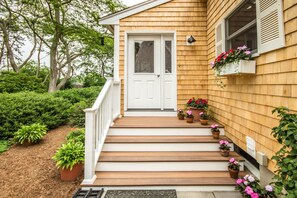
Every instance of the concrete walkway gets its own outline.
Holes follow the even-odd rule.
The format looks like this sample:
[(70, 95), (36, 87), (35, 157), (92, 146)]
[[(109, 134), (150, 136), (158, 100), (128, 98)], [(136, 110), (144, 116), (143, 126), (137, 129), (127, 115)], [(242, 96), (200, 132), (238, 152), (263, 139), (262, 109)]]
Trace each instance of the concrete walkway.
[(225, 192), (227, 191), (219, 192), (192, 192), (184, 191), (186, 192), (177, 191), (177, 197), (180, 198), (242, 198), (241, 194), (239, 192), (235, 191)]

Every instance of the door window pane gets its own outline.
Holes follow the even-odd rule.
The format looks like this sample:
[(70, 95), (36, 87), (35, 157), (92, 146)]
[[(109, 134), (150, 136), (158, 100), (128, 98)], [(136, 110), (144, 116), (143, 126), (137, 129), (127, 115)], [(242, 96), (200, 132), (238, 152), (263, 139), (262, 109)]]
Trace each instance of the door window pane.
[(135, 41), (135, 73), (154, 73), (154, 41)]
[(172, 41), (165, 41), (165, 73), (172, 73)]

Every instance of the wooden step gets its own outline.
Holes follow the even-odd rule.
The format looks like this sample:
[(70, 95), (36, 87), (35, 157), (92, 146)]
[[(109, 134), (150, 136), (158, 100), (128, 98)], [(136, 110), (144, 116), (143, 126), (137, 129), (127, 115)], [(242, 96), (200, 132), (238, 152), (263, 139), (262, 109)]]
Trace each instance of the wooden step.
[(231, 151), (229, 157), (225, 157), (221, 156), (220, 152), (216, 151), (200, 151), (194, 152), (190, 151), (184, 152), (129, 152), (107, 152), (105, 151), (100, 154), (99, 162), (210, 162), (208, 161), (215, 162), (227, 162), (232, 156), (238, 161), (243, 161), (243, 158), (236, 153)]
[[(97, 178), (92, 186), (142, 186), (235, 186), (235, 180), (230, 177), (228, 171), (209, 171), (205, 172), (193, 171), (186, 172), (180, 171), (172, 171), (168, 172), (96, 172)], [(246, 174), (242, 171), (240, 174), (242, 176)]]
[(231, 144), (231, 140), (224, 136), (221, 136), (220, 139), (215, 139), (214, 140), (212, 136), (107, 136), (105, 143), (110, 143), (108, 144), (117, 143), (217, 143), (221, 140), (226, 140), (230, 142)]
[(201, 123), (200, 122), (188, 123), (184, 120), (180, 120), (179, 121), (177, 117), (150, 117), (140, 116), (138, 117), (123, 117), (116, 120), (115, 119), (115, 124), (110, 128), (209, 128), (213, 124), (218, 124), (220, 128), (223, 128), (223, 126), (216, 122), (210, 119), (208, 125), (201, 125)]

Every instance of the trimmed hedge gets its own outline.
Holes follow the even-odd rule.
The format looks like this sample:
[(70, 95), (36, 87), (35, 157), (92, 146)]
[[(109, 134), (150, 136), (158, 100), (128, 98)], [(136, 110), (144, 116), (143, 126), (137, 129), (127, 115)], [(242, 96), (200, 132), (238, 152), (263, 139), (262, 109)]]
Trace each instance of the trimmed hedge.
[(24, 125), (30, 125), (34, 123), (38, 123), (46, 125), (48, 129), (52, 129), (57, 127), (65, 123), (68, 117), (69, 113), (69, 109), (72, 105), (69, 101), (60, 97), (56, 98), (50, 94), (40, 94), (33, 92), (19, 92), (21, 93), (7, 94), (0, 94), (0, 134), (0, 139), (5, 139), (13, 137), (14, 133)]
[(0, 75), (0, 93), (14, 93), (24, 91), (34, 91), (39, 93), (43, 93), (47, 91), (47, 89), (46, 85), (42, 84), (42, 79), (38, 78), (34, 76), (30, 76), (24, 73), (6, 72), (1, 72)]
[(101, 92), (101, 87), (90, 87), (86, 88), (70, 89), (57, 91), (53, 93), (52, 93), (54, 97), (61, 97), (68, 100), (73, 104), (83, 101), (90, 101), (87, 103), (93, 103), (96, 99), (99, 94), (100, 90)]

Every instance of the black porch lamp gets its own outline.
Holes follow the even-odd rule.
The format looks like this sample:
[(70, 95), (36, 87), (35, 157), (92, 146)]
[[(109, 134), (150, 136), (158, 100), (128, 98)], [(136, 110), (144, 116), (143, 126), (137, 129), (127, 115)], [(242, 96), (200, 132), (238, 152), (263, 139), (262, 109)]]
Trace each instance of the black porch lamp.
[(187, 39), (187, 41), (190, 45), (191, 44), (197, 41), (196, 40), (192, 35)]

